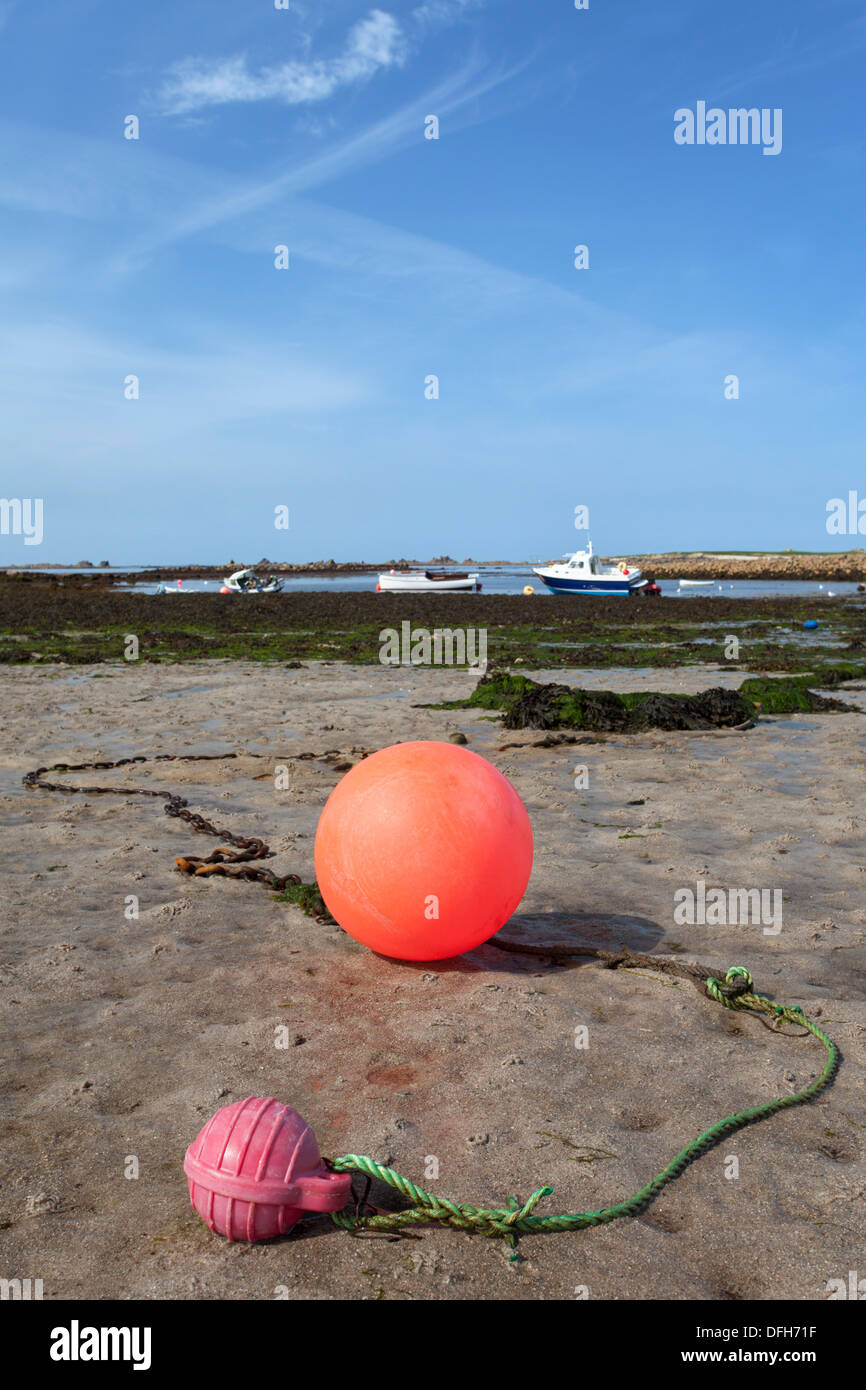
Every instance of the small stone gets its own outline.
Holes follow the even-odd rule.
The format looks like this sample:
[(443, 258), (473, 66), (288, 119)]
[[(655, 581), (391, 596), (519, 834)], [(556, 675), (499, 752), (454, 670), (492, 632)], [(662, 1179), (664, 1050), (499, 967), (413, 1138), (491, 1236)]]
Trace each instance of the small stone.
[(450, 743), (460, 745), (468, 745), (468, 740), (466, 736), (462, 731), (457, 730), (447, 735)]
[(26, 1197), (25, 1208), (25, 1214), (29, 1217), (34, 1217), (52, 1213), (58, 1210), (61, 1201), (56, 1195), (43, 1191), (36, 1194), (30, 1194)]

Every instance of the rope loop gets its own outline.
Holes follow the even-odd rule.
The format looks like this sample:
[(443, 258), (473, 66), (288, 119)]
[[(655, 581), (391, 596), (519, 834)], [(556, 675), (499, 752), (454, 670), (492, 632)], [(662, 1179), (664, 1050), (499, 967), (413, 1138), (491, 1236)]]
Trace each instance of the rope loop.
[(435, 1223), (478, 1234), (503, 1237), (511, 1251), (510, 1260), (517, 1260), (516, 1246), (519, 1235), (583, 1229), (638, 1215), (671, 1182), (679, 1176), (689, 1164), (727, 1136), (782, 1109), (811, 1101), (831, 1083), (840, 1062), (839, 1050), (829, 1037), (807, 1018), (801, 1006), (779, 1004), (753, 992), (753, 977), (743, 966), (730, 967), (723, 982), (711, 974), (704, 983), (708, 994), (725, 1008), (747, 1008), (772, 1018), (774, 1027), (786, 1019), (799, 1025), (823, 1044), (827, 1058), (821, 1075), (803, 1090), (724, 1117), (684, 1147), (662, 1171), (633, 1196), (611, 1206), (588, 1212), (545, 1216), (536, 1214), (536, 1206), (554, 1191), (550, 1184), (537, 1189), (524, 1203), (512, 1197), (503, 1208), (480, 1209), (431, 1194), (389, 1168), (368, 1157), (351, 1154), (327, 1162), (334, 1172), (361, 1172), (369, 1179), (375, 1178), (398, 1191), (411, 1204), (398, 1212), (375, 1210), (368, 1216), (357, 1204), (352, 1214), (330, 1213), (334, 1224), (352, 1234), (383, 1233), (396, 1237), (410, 1235), (409, 1227)]
[[(362, 1172), (370, 1183), (374, 1177), (397, 1190), (410, 1205), (396, 1213), (366, 1207), (367, 1192), (356, 1202), (353, 1214), (331, 1213), (334, 1224), (354, 1235), (381, 1233), (392, 1239), (411, 1234), (405, 1227), (437, 1223), (482, 1234), (503, 1236), (514, 1252), (519, 1234), (582, 1229), (637, 1215), (694, 1160), (726, 1136), (785, 1108), (808, 1102), (830, 1085), (840, 1062), (840, 1053), (830, 1038), (807, 1017), (800, 1005), (782, 1005), (754, 992), (752, 975), (741, 965), (728, 968), (723, 983), (698, 962), (678, 964), (624, 950), (611, 951), (585, 947), (541, 947), (499, 939), (490, 942), (503, 950), (555, 958), (590, 955), (606, 962), (608, 968), (642, 965), (685, 976), (726, 1009), (748, 1009), (771, 1018), (760, 1021), (773, 1032), (785, 1021), (794, 1023), (823, 1044), (827, 1058), (821, 1075), (801, 1091), (725, 1117), (696, 1138), (639, 1192), (612, 1206), (582, 1213), (543, 1216), (534, 1214), (538, 1203), (554, 1191), (549, 1185), (538, 1189), (523, 1203), (511, 1197), (504, 1208), (480, 1209), (435, 1196), (370, 1158), (351, 1154), (326, 1163), (335, 1172)], [(283, 893), (320, 921), (329, 920), (316, 884), (302, 884), (297, 874), (278, 876), (265, 867), (253, 867), (252, 862), (270, 857), (269, 847), (257, 837), (244, 837), (215, 825), (189, 809), (187, 799), (166, 790), (143, 787), (117, 788), (80, 786), (43, 781), (46, 773), (106, 770), (149, 761), (143, 754), (114, 761), (78, 765), (61, 763), (27, 772), (22, 780), (25, 787), (69, 794), (164, 797), (166, 815), (184, 820), (196, 830), (235, 845), (235, 850), (216, 849), (208, 858), (177, 858), (180, 870), (200, 876), (217, 875), (255, 880)], [(151, 761), (218, 761), (237, 758), (237, 752), (222, 754), (155, 754)], [(320, 756), (310, 752), (293, 755), (302, 760)]]
[(726, 973), (724, 984), (713, 976), (709, 976), (705, 982), (707, 991), (716, 1001), (725, 1007), (733, 1009), (741, 1007), (752, 999), (753, 979), (751, 975), (743, 966), (731, 966)]

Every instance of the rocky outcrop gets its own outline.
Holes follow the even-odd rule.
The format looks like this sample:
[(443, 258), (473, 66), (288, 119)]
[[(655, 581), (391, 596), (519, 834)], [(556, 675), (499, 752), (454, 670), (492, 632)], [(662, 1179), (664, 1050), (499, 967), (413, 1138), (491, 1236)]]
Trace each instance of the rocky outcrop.
[(613, 563), (624, 557), (639, 565), (645, 575), (658, 579), (747, 579), (858, 582), (866, 581), (866, 550), (861, 548), (843, 552), (817, 554), (787, 553), (756, 555), (720, 555), (701, 552), (621, 556), (609, 557)]
[[(607, 564), (622, 560), (639, 565), (646, 577), (658, 579), (747, 579), (866, 583), (866, 550), (861, 548), (843, 552), (804, 554), (788, 553), (753, 555), (712, 554), (704, 552), (618, 555), (603, 557)], [(263, 559), (251, 567), (261, 574), (309, 575), (326, 574), (374, 574), (389, 570), (422, 567), (425, 562), (404, 558), (376, 562), (318, 560), (296, 563)], [(177, 578), (219, 578), (243, 567), (243, 563), (232, 559), (221, 566), (201, 565), (158, 566), (147, 571), (129, 572), (124, 577), (125, 581)], [(520, 566), (530, 570), (530, 561), (484, 561), (465, 559), (462, 566)], [(16, 572), (67, 568), (63, 564), (32, 564), (16, 566)], [(93, 571), (93, 562), (81, 560), (74, 568)], [(446, 557), (440, 557), (426, 564), (457, 563)], [(115, 583), (115, 576), (99, 576), (102, 582)], [(99, 568), (106, 569), (106, 562), (100, 562)], [(98, 582), (95, 574), (89, 582)]]
[[(382, 567), (360, 562), (338, 562), (332, 559), (298, 563), (261, 561), (255, 567), (257, 571), (264, 569), (271, 573), (302, 574), (325, 572), (330, 573), (374, 572)], [(408, 562), (390, 561), (391, 565)]]

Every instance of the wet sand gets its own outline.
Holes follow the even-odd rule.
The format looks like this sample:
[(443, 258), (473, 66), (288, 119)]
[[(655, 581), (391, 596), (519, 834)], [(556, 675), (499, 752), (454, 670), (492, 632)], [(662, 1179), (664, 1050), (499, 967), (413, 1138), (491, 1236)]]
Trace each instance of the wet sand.
[[(417, 709), (415, 703), (464, 697), (475, 684), (471, 672), (320, 665), (293, 671), (256, 663), (201, 663), (190, 666), (9, 667), (2, 672), (5, 759), (0, 786), (6, 865), (0, 984), (4, 1046), (0, 1277), (42, 1278), (46, 1298), (272, 1298), (280, 1285), (295, 1299), (572, 1299), (581, 1287), (594, 1299), (826, 1299), (828, 1282), (863, 1266), (866, 921), (863, 819), (864, 717), (857, 713), (763, 721), (748, 733), (646, 734), (544, 748), (535, 732), (505, 733), (478, 712)], [(190, 1209), (182, 1167), (184, 1149), (216, 1107), (249, 1094), (274, 1095), (298, 1108), (315, 1128), (323, 1153), (368, 1153), (443, 1195), (487, 1206), (554, 1184), (542, 1211), (583, 1211), (621, 1200), (642, 1186), (687, 1142), (721, 1116), (801, 1088), (821, 1070), (824, 1052), (814, 1040), (773, 1035), (759, 1021), (701, 999), (690, 984), (648, 971), (611, 972), (592, 962), (567, 967), (485, 946), (458, 960), (418, 966), (384, 960), (252, 884), (185, 878), (174, 870), (175, 855), (208, 853), (215, 844), (162, 814), (159, 800), (25, 792), (19, 778), (40, 764), (146, 754), (239, 751), (252, 755), (225, 763), (153, 764), (61, 780), (177, 789), (210, 820), (269, 841), (274, 871), (311, 877), (317, 815), (340, 774), (322, 759), (290, 761), (297, 752), (375, 748), (407, 738), (445, 738), (456, 729), (513, 780), (531, 815), (537, 854), (527, 896), (505, 934), (535, 942), (671, 951), (718, 966), (746, 965), (760, 991), (801, 1006), (839, 1042), (845, 1058), (835, 1085), (817, 1101), (742, 1131), (691, 1166), (642, 1216), (581, 1233), (525, 1238), (513, 1264), (499, 1242), (431, 1228), (420, 1241), (354, 1241), (319, 1217), (269, 1246), (232, 1246), (210, 1233)], [(784, 928), (775, 936), (757, 926), (676, 926), (673, 893), (702, 879), (710, 886), (783, 889)], [(743, 678), (692, 668), (668, 671), (527, 673), (608, 688), (694, 691)], [(270, 772), (285, 761), (289, 788), (276, 792)], [(574, 1048), (575, 1026), (589, 1027), (589, 1049)], [(141, 902), (138, 921), (123, 917), (130, 894)], [(274, 1047), (278, 1025), (288, 1025), (291, 1046)], [(574, 787), (578, 765), (588, 768), (589, 787)], [(140, 1176), (123, 1176), (134, 1155)], [(424, 1179), (432, 1156), (440, 1177)]]

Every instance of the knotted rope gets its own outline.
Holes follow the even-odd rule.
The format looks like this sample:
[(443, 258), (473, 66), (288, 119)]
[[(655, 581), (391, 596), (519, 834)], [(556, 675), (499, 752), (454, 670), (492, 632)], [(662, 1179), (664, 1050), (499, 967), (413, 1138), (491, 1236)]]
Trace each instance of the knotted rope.
[(809, 1102), (829, 1085), (840, 1062), (839, 1050), (829, 1037), (805, 1016), (801, 1007), (782, 1005), (754, 992), (752, 976), (740, 965), (729, 968), (723, 983), (710, 974), (704, 981), (706, 993), (727, 1009), (747, 1009), (772, 1016), (774, 1029), (785, 1020), (800, 1025), (823, 1044), (827, 1058), (821, 1075), (803, 1090), (730, 1115), (717, 1122), (682, 1149), (661, 1172), (630, 1198), (605, 1208), (575, 1214), (537, 1215), (534, 1208), (554, 1191), (550, 1185), (537, 1189), (524, 1203), (513, 1197), (505, 1207), (484, 1209), (433, 1195), (398, 1173), (368, 1157), (349, 1154), (327, 1163), (334, 1172), (361, 1172), (369, 1180), (376, 1179), (395, 1189), (411, 1204), (399, 1212), (363, 1211), (365, 1198), (357, 1203), (353, 1214), (331, 1213), (334, 1224), (354, 1234), (377, 1234), (393, 1238), (408, 1234), (408, 1228), (433, 1223), (489, 1236), (503, 1236), (512, 1249), (511, 1259), (515, 1260), (517, 1235), (577, 1230), (607, 1224), (621, 1218), (639, 1214), (661, 1190), (679, 1176), (689, 1164), (725, 1137), (782, 1109)]

